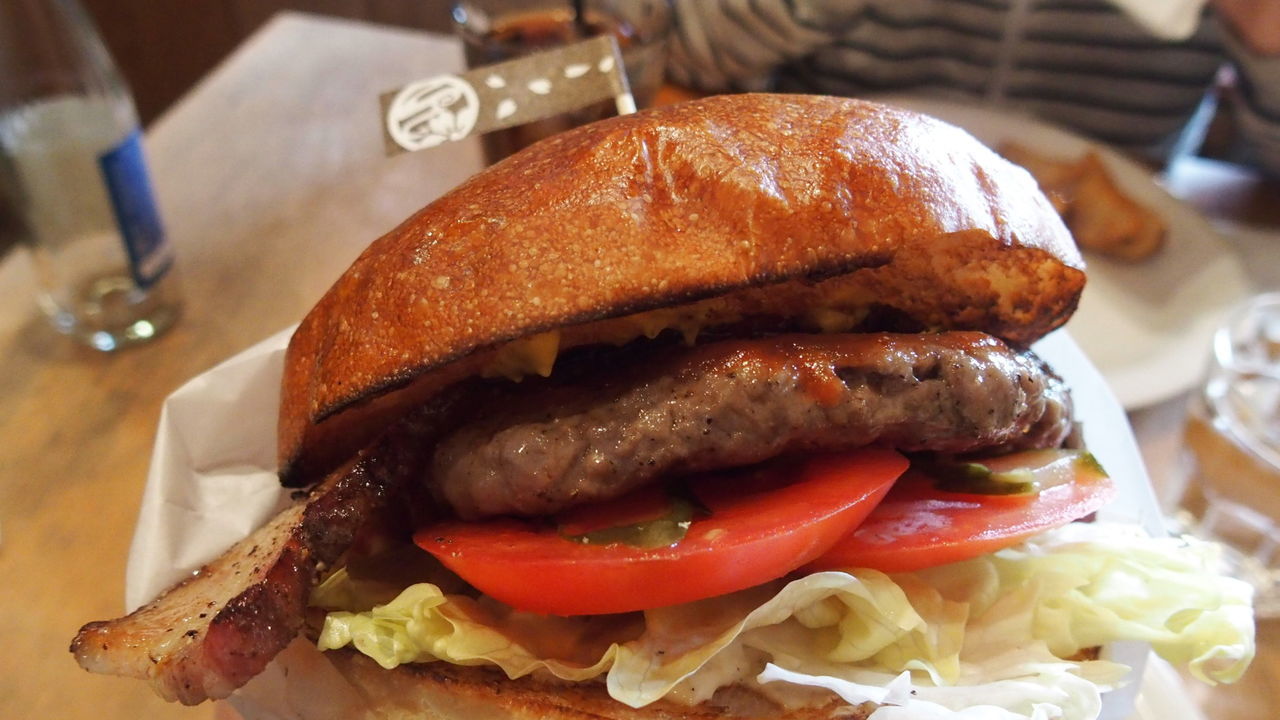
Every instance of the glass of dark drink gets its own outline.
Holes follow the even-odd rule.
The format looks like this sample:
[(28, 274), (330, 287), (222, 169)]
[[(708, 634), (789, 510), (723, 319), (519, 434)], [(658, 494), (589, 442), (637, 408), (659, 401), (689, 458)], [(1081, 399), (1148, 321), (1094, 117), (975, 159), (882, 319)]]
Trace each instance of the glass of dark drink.
[[(669, 0), (460, 0), (451, 7), (454, 29), (464, 43), (468, 68), (479, 67), (605, 34), (611, 34), (617, 41), (632, 94), (639, 109), (650, 105), (663, 80), (665, 45), (672, 26), (672, 11)], [(605, 101), (583, 109), (486, 134), (482, 138), (487, 163), (491, 164), (536, 141), (569, 128), (616, 114), (617, 110), (613, 101)]]

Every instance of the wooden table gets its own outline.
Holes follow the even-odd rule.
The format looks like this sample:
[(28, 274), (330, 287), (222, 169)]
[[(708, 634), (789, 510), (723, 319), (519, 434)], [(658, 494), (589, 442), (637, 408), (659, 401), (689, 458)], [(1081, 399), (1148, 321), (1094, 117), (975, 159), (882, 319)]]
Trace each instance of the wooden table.
[(479, 147), (459, 144), (386, 160), (381, 139), (377, 94), (422, 77), (463, 68), (461, 49), (451, 38), (299, 15), (283, 15), (268, 25), (150, 128), (146, 147), (164, 216), (179, 257), (186, 313), (175, 329), (149, 346), (108, 356), (79, 348), (49, 330), (35, 308), (33, 283), (24, 253), (12, 253), (0, 267), (0, 283), (6, 298), (0, 317), (0, 559), (0, 718), (108, 718), (115, 720), (212, 717), (212, 705), (187, 710), (158, 701), (142, 683), (91, 675), (78, 668), (66, 649), (80, 623), (119, 615), (123, 601), (123, 571), (161, 402), (181, 382), (298, 320), (367, 243), (480, 167)]
[[(187, 310), (179, 326), (150, 346), (109, 356), (83, 350), (49, 330), (34, 308), (32, 280), (25, 256), (16, 252), (0, 262), (0, 284), (9, 300), (0, 311), (0, 524), (0, 640), (0, 718), (211, 718), (217, 712), (211, 704), (189, 709), (162, 703), (141, 683), (92, 675), (79, 670), (65, 649), (81, 622), (117, 615), (122, 608), (124, 565), (162, 398), (186, 379), (297, 320), (369, 241), (479, 167), (479, 150), (472, 144), (458, 144), (387, 160), (383, 155), (375, 95), (418, 77), (461, 68), (461, 49), (449, 38), (298, 15), (281, 15), (263, 29), (150, 128), (146, 143), (161, 204), (178, 253)], [(1264, 630), (1264, 659), (1245, 686), (1211, 700), (1243, 709), (1222, 717), (1263, 717), (1249, 712), (1278, 697), (1280, 638)], [(1136, 417), (1154, 465), (1175, 444), (1181, 411), (1176, 402)]]

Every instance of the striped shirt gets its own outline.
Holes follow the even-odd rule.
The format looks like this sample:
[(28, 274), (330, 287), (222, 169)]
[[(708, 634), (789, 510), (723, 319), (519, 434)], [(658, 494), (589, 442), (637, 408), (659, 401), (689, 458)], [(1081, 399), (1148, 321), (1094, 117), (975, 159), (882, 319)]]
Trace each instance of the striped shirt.
[(1166, 159), (1178, 144), (1196, 113), (1211, 110), (1206, 92), (1225, 63), (1236, 65), (1244, 103), (1237, 111), (1239, 134), (1247, 145), (1245, 161), (1280, 171), (1280, 59), (1251, 56), (1207, 10), (1194, 34), (1180, 41), (1157, 39), (1106, 0), (675, 0), (679, 26), (669, 55), (672, 79), (705, 90), (770, 90), (860, 96), (909, 91), (1030, 112), (1150, 159)]

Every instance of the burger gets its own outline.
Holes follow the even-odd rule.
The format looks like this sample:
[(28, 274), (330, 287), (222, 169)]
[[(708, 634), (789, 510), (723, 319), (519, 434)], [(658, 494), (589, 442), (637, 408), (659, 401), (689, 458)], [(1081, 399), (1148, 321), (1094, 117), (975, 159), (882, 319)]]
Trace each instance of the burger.
[(860, 100), (751, 93), (710, 98), (602, 121), (547, 139), (478, 174), (373, 243), (302, 320), (285, 352), (278, 429), (279, 475), (295, 498), (279, 515), (193, 575), (126, 617), (85, 625), (71, 648), (86, 669), (147, 679), (161, 696), (189, 704), (230, 695), (272, 665), (286, 665), (297, 717), (460, 718), (893, 717), (1093, 717), (1127, 670), (1099, 650), (1115, 640), (1141, 640), (1211, 681), (1238, 678), (1253, 651), (1248, 591), (1206, 569), (1207, 547), (1086, 521), (1115, 495), (1113, 483), (1081, 442), (1068, 387), (1029, 347), (1070, 318), (1086, 282), (1081, 260), (1059, 218), (1030, 177), (951, 125)]

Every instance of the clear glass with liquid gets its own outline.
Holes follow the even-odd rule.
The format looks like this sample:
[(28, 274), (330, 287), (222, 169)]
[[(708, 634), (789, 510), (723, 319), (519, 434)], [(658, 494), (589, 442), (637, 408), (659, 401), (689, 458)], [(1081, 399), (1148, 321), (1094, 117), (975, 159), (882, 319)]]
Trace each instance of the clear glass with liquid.
[(0, 191), (17, 216), (39, 280), (38, 304), (57, 329), (105, 352), (150, 340), (171, 326), (179, 315), (172, 251), (159, 216), (142, 151), (138, 121), (131, 97), (83, 11), (70, 0), (6, 0), (0, 10), (0, 169)]
[(1216, 334), (1210, 373), (1192, 408), (1184, 436), (1191, 476), (1179, 504), (1179, 516), (1193, 531), (1224, 544), (1224, 560), (1230, 572), (1252, 584), (1256, 590), (1255, 609), (1259, 617), (1280, 617), (1280, 294), (1261, 295), (1236, 312)]

